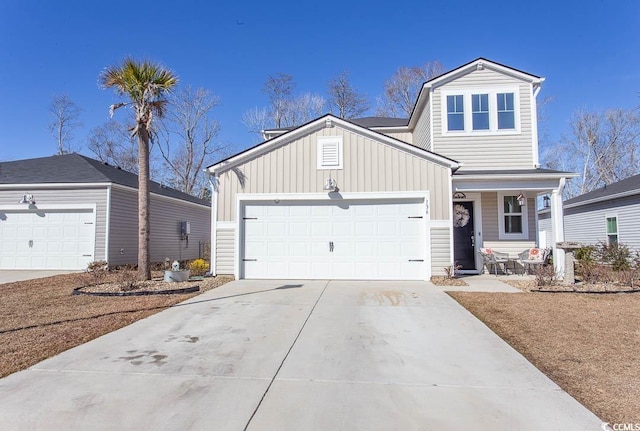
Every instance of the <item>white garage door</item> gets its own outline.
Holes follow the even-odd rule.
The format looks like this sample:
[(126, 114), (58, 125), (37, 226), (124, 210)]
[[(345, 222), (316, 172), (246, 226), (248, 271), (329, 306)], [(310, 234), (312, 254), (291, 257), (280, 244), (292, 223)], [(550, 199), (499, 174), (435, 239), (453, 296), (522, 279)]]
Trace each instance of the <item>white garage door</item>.
[(249, 203), (245, 204), (242, 219), (243, 244), (241, 262), (241, 275), (245, 278), (343, 279), (425, 280), (426, 276), (425, 209), (424, 198), (416, 199), (393, 199), (362, 201), (339, 201), (297, 202), (293, 201)]
[(85, 269), (88, 263), (94, 260), (95, 217), (92, 209), (80, 210), (0, 210), (0, 269), (55, 269), (68, 270)]

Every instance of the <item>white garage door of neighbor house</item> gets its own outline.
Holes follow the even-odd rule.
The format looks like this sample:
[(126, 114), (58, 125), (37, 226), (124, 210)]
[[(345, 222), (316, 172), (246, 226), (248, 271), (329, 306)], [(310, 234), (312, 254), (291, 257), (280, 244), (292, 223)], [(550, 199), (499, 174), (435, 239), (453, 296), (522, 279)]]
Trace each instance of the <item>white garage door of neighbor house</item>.
[(351, 279), (424, 280), (426, 276), (425, 211), (424, 198), (416, 199), (402, 199), (300, 202), (294, 201), (247, 203), (243, 206), (243, 254), (241, 258), (241, 277), (249, 278), (322, 279)]
[(94, 260), (95, 217), (92, 209), (52, 210), (0, 210), (0, 269), (49, 269), (72, 270), (85, 269), (88, 263)]

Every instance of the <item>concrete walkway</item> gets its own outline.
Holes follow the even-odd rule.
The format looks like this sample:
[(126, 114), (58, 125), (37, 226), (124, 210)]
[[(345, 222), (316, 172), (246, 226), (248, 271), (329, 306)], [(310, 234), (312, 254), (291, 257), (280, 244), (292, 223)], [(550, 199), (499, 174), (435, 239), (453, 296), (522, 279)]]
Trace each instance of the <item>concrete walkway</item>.
[(31, 367), (0, 381), (0, 430), (112, 430), (149, 429), (177, 430), (530, 430), (600, 430), (601, 421), (563, 391), (447, 295), (422, 282), (236, 281)]
[(0, 284), (27, 280), (47, 277), (57, 275), (71, 273), (81, 271), (71, 271), (49, 270), (0, 270)]

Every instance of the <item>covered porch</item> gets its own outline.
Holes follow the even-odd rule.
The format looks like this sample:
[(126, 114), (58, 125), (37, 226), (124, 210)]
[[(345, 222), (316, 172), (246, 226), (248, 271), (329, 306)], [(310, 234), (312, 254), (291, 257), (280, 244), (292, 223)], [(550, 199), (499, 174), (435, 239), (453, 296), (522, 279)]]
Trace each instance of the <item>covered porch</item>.
[[(564, 252), (556, 247), (556, 243), (564, 241), (562, 202), (562, 192), (566, 179), (577, 175), (571, 173), (543, 169), (488, 171), (465, 171), (461, 169), (452, 175), (453, 208), (452, 215), (452, 235), (454, 262), (460, 267), (458, 272), (470, 274), (481, 274), (484, 270), (483, 260), (480, 254), (481, 249), (486, 248), (508, 254), (510, 260), (514, 265), (518, 263), (518, 255), (531, 248), (549, 248), (552, 254), (555, 271), (561, 273), (564, 269)], [(551, 217), (551, 231), (540, 238), (538, 230), (537, 210), (545, 207), (550, 209)]]

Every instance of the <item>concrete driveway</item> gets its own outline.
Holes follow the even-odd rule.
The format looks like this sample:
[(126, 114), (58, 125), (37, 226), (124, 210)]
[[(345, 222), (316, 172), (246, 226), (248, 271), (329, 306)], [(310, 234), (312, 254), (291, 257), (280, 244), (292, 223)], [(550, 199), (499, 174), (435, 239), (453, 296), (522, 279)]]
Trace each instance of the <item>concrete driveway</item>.
[(45, 361), (29, 369), (0, 380), (0, 430), (127, 430), (131, 429), (200, 430), (599, 430), (602, 422), (552, 382), (448, 296), (421, 282), (267, 281), (236, 281)]
[(19, 281), (41, 278), (57, 275), (71, 273), (80, 271), (69, 271), (47, 270), (0, 270), (0, 284)]

